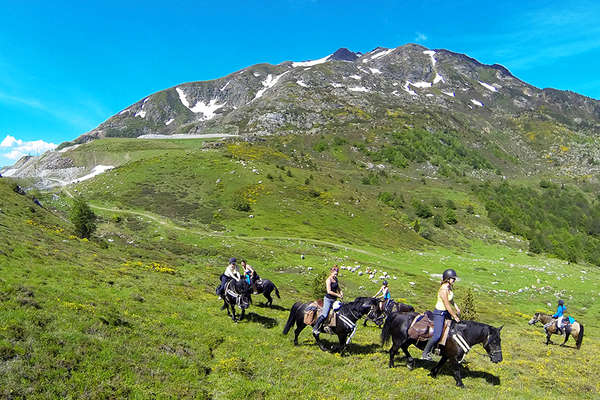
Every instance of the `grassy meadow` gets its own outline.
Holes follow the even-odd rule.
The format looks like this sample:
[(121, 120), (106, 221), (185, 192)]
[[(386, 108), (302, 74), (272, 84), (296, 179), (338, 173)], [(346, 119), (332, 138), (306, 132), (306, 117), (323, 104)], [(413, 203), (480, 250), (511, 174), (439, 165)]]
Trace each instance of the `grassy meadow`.
[[(229, 141), (219, 144), (196, 140), (168, 140), (102, 139), (66, 152), (82, 165), (92, 157), (117, 168), (74, 186), (36, 194), (44, 208), (12, 190), (13, 180), (0, 180), (0, 398), (19, 399), (80, 398), (345, 399), (441, 398), (474, 399), (498, 397), (509, 399), (574, 398), (600, 398), (600, 342), (597, 338), (600, 288), (597, 265), (565, 261), (549, 254), (530, 254), (526, 238), (498, 229), (487, 216), (485, 203), (471, 188), (475, 180), (469, 177), (433, 178), (417, 168), (370, 168), (368, 154), (357, 151), (351, 140), (337, 144), (327, 138), (290, 136), (254, 143)], [(446, 367), (435, 381), (427, 375), (433, 364), (420, 363), (410, 372), (398, 354), (396, 369), (387, 368), (389, 346), (381, 348), (378, 327), (360, 325), (345, 357), (320, 351), (307, 328), (300, 336), (300, 346), (293, 346), (293, 334), (281, 335), (292, 303), (312, 300), (313, 279), (334, 264), (389, 272), (391, 296), (420, 310), (433, 308), (440, 272), (449, 267), (457, 269), (456, 301), (460, 306), (471, 289), (479, 321), (504, 328), (502, 334), (503, 363), (493, 365), (477, 345), (467, 357), (466, 389), (455, 388), (451, 370)], [(234, 325), (213, 292), (230, 256), (244, 258), (278, 286), (282, 299), (275, 299), (273, 308), (263, 307), (263, 296), (255, 296), (246, 319)], [(586, 327), (581, 351), (570, 338), (567, 347), (545, 346), (543, 328), (526, 324), (535, 311), (555, 312), (557, 297), (564, 298), (569, 312)], [(80, 193), (87, 199), (98, 217), (98, 230), (90, 240), (76, 238), (68, 218), (71, 196)], [(347, 300), (376, 293), (381, 283), (343, 269), (340, 278)], [(445, 216), (451, 208), (458, 223), (435, 226), (434, 215)], [(420, 218), (418, 203), (428, 205), (433, 216)], [(321, 335), (327, 342), (337, 343), (335, 336)], [(413, 357), (421, 352), (412, 347)]]

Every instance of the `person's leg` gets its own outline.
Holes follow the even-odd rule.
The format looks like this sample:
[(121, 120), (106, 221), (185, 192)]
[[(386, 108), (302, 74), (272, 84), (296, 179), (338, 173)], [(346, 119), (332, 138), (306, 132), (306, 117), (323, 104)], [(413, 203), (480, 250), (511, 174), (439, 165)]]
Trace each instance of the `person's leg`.
[(323, 307), (313, 329), (313, 334), (318, 335), (320, 330), (321, 326), (327, 317), (334, 300), (324, 297), (323, 303)]
[(445, 316), (445, 312), (437, 310), (435, 310), (431, 313), (433, 314), (434, 328), (434, 332), (432, 336), (428, 341), (426, 346), (422, 354), (422, 359), (431, 360), (431, 355), (430, 353), (441, 337), (443, 331)]

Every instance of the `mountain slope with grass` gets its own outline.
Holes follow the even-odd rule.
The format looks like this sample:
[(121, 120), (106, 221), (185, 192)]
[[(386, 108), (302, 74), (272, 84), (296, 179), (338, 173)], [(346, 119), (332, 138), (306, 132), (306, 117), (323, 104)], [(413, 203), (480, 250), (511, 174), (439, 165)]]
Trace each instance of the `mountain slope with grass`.
[[(417, 129), (405, 132), (421, 139), (386, 148), (383, 135), (340, 134), (272, 136), (259, 140), (185, 140), (97, 139), (64, 153), (77, 163), (98, 162), (116, 167), (83, 182), (39, 192), (26, 180), (0, 179), (0, 357), (0, 398), (88, 397), (187, 398), (365, 398), (422, 397), (427, 386), (427, 396), (471, 399), (501, 395), (507, 398), (596, 398), (600, 344), (595, 334), (598, 328), (598, 267), (588, 261), (584, 252), (571, 261), (551, 245), (565, 243), (564, 234), (595, 240), (595, 179), (520, 177), (507, 182), (495, 173), (496, 161), (456, 144), (427, 140)], [(504, 328), (502, 332), (503, 363), (491, 364), (479, 345), (467, 357), (466, 390), (455, 389), (450, 369), (445, 368), (436, 380), (426, 376), (431, 365), (420, 363), (410, 372), (398, 356), (396, 369), (387, 369), (388, 353), (379, 344), (379, 328), (359, 326), (346, 357), (320, 351), (308, 330), (302, 333), (297, 347), (281, 332), (293, 302), (313, 300), (313, 280), (335, 263), (343, 267), (340, 278), (347, 300), (376, 293), (382, 274), (389, 275), (392, 297), (422, 310), (432, 307), (441, 271), (450, 266), (460, 273), (455, 296), (459, 306), (470, 303), (479, 321)], [(246, 320), (234, 325), (213, 293), (219, 276), (230, 256), (247, 259), (263, 277), (274, 281), (282, 296), (272, 309), (263, 306), (263, 297), (256, 295)], [(534, 311), (553, 312), (558, 298), (564, 298), (570, 313), (586, 327), (582, 348), (545, 346), (542, 327), (526, 325)], [(78, 239), (68, 219), (73, 196), (83, 196), (98, 217), (96, 231), (89, 240)], [(531, 247), (537, 237), (526, 237), (531, 228), (556, 232), (548, 247)], [(443, 174), (428, 157), (435, 156), (454, 171)], [(16, 182), (29, 190), (24, 196), (13, 191)], [(481, 172), (490, 179), (487, 184), (478, 178)], [(336, 339), (322, 335), (334, 345)], [(44, 208), (32, 202), (33, 195)]]

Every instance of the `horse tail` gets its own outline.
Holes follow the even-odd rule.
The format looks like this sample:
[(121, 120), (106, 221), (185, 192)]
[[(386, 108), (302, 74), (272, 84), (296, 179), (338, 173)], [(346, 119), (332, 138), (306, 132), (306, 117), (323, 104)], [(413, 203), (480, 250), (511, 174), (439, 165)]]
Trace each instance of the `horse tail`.
[(294, 324), (295, 322), (295, 316), (297, 311), (303, 303), (297, 302), (291, 308), (289, 317), (283, 330), (283, 334), (286, 335)]
[(386, 318), (381, 334), (381, 345), (383, 346), (390, 341), (392, 327), (395, 315), (393, 314)]
[(580, 349), (582, 343), (584, 332), (584, 326), (580, 323), (579, 322), (580, 328), (579, 333), (577, 338), (576, 341), (576, 345), (577, 349)]
[(281, 298), (279, 293), (278, 289), (275, 284), (273, 284), (275, 291), (276, 295), (279, 299)]

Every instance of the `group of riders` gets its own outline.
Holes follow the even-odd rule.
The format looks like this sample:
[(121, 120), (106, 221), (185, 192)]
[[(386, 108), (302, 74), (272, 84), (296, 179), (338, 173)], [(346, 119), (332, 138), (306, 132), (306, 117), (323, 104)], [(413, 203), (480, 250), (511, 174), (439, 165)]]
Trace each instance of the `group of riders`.
[[(433, 334), (428, 341), (422, 354), (422, 359), (432, 360), (432, 351), (442, 336), (445, 320), (450, 318), (459, 323), (460, 310), (454, 301), (453, 287), (457, 279), (456, 271), (450, 268), (443, 272), (441, 282), (437, 292), (437, 297), (434, 309), (432, 313), (434, 326)], [(339, 269), (336, 265), (330, 269), (330, 273), (325, 282), (325, 292), (321, 312), (313, 327), (313, 334), (318, 335), (331, 310), (336, 309), (337, 303), (344, 297), (338, 278)], [(241, 266), (243, 270), (243, 276), (238, 268), (236, 257), (231, 257), (229, 263), (221, 277), (221, 283), (216, 291), (220, 298), (224, 295), (225, 288), (228, 281), (245, 279), (252, 289), (253, 294), (257, 294), (256, 285), (260, 279), (255, 269), (248, 264), (245, 260), (241, 260)], [(556, 319), (556, 328), (561, 335), (570, 320), (566, 316), (566, 307), (563, 300), (559, 300), (557, 310), (552, 317)], [(383, 280), (381, 287), (373, 297), (380, 299), (380, 311), (384, 311), (392, 301), (387, 280)]]
[(220, 277), (221, 283), (216, 289), (216, 293), (221, 299), (224, 295), (224, 293), (227, 283), (231, 280), (239, 281), (244, 278), (252, 289), (253, 294), (258, 294), (256, 286), (260, 279), (254, 268), (247, 264), (246, 260), (241, 260), (241, 266), (243, 270), (243, 274), (242, 276), (237, 265), (237, 259), (233, 257), (229, 259), (229, 263), (224, 272)]

